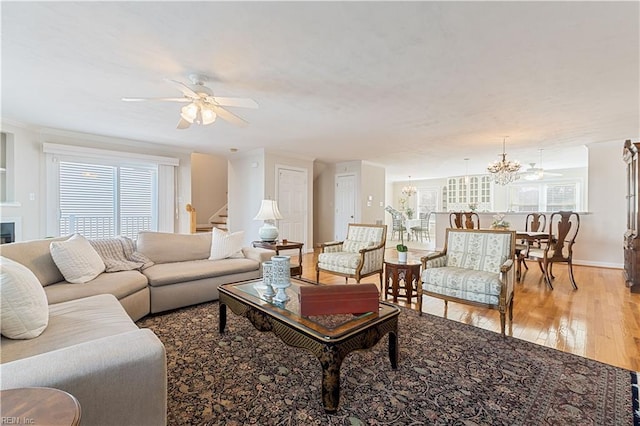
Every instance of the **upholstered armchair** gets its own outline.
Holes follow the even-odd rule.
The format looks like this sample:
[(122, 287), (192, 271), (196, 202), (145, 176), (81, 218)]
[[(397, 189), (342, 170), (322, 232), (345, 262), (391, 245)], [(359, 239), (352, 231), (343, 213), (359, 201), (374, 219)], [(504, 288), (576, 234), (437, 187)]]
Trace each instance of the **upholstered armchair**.
[(446, 232), (445, 246), (442, 252), (433, 253), (421, 258), (422, 263), (421, 284), (418, 288), (418, 310), (422, 315), (422, 304), (424, 295), (443, 299), (446, 307), (448, 301), (456, 302), (496, 309), (500, 312), (501, 333), (505, 336), (505, 314), (508, 309), (510, 322), (513, 315), (515, 232), (503, 230), (473, 230), (448, 228)]
[(349, 224), (346, 240), (321, 244), (321, 252), (318, 256), (316, 267), (316, 281), (319, 282), (320, 271), (345, 277), (345, 283), (350, 278), (354, 278), (359, 283), (362, 278), (373, 275), (378, 274), (382, 289), (382, 280), (387, 225)]

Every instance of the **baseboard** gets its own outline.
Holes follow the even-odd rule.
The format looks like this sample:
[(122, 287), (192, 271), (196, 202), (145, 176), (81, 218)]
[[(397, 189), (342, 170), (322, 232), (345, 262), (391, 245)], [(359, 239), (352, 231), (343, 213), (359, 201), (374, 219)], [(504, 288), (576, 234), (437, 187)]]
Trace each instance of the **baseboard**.
[(624, 264), (620, 263), (602, 262), (598, 262), (583, 260), (574, 259), (573, 262), (574, 265), (585, 266), (599, 267), (603, 268), (620, 269), (624, 269)]

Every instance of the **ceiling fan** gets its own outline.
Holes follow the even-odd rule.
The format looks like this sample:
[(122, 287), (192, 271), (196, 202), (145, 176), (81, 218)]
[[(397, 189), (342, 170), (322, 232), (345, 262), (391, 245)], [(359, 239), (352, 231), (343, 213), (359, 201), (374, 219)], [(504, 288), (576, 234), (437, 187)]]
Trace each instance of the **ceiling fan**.
[(536, 162), (529, 163), (530, 167), (528, 169), (521, 173), (521, 177), (525, 179), (530, 181), (543, 179), (546, 176), (562, 176), (562, 174), (558, 173), (549, 172), (545, 171), (542, 167), (542, 153), (543, 149), (539, 149), (539, 153), (540, 157), (539, 163), (540, 167), (536, 167)]
[(246, 126), (248, 122), (227, 110), (226, 107), (258, 108), (258, 104), (252, 99), (248, 98), (222, 97), (214, 96), (212, 90), (204, 84), (209, 80), (206, 76), (196, 74), (192, 74), (188, 76), (192, 84), (186, 84), (177, 80), (165, 79), (165, 81), (172, 83), (182, 92), (183, 97), (145, 98), (122, 98), (123, 101), (131, 102), (144, 101), (162, 101), (188, 103), (181, 108), (180, 117), (177, 127), (179, 129), (185, 129), (194, 123), (204, 125), (212, 124), (218, 117), (236, 125), (242, 126)]

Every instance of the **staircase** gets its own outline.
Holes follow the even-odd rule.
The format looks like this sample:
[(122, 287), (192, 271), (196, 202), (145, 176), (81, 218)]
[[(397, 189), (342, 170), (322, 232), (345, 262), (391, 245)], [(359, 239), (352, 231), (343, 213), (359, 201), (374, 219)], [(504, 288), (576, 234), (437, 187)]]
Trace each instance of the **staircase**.
[(227, 211), (227, 203), (224, 206), (211, 216), (208, 220), (210, 227), (214, 227), (222, 230), (227, 231), (227, 220), (228, 216)]
[(214, 227), (226, 231), (227, 229), (227, 204), (226, 204), (209, 218), (209, 224), (198, 224), (196, 210), (191, 204), (187, 204), (186, 209), (190, 216), (190, 233), (205, 232), (211, 232)]

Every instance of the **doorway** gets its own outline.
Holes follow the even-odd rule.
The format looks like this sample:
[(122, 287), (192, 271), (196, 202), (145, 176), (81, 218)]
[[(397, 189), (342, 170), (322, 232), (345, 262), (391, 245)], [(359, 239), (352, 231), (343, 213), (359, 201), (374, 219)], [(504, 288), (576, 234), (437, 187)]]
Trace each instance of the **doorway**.
[(304, 243), (306, 248), (310, 246), (307, 243), (307, 211), (308, 189), (307, 185), (308, 173), (306, 169), (300, 169), (287, 166), (276, 166), (276, 172), (277, 176), (276, 183), (277, 200), (279, 209), (283, 217), (278, 223), (279, 233), (279, 239), (287, 239), (291, 241)]
[(345, 239), (349, 223), (354, 223), (356, 216), (356, 174), (341, 174), (336, 176), (335, 204), (336, 208), (335, 216), (334, 237), (335, 241), (341, 241)]

